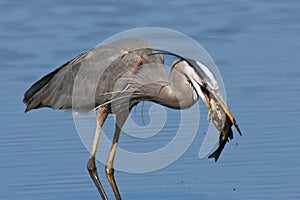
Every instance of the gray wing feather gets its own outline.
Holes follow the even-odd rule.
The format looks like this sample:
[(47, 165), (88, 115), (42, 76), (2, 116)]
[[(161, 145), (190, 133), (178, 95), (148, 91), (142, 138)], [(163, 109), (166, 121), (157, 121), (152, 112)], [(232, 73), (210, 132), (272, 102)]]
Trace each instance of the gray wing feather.
[[(61, 109), (72, 108), (85, 110), (89, 110), (111, 98), (111, 94), (109, 92), (113, 91), (116, 79), (128, 72), (128, 70), (137, 60), (136, 54), (143, 53), (138, 51), (133, 54), (124, 54), (124, 51), (131, 51), (137, 49), (148, 48), (152, 46), (143, 40), (132, 38), (126, 38), (108, 44), (102, 45), (96, 48), (90, 50), (80, 55), (66, 63), (54, 71), (45, 76), (34, 84), (25, 94), (23, 100), (27, 107), (25, 111), (42, 107), (50, 107), (56, 109)], [(106, 93), (108, 95), (100, 95)]]

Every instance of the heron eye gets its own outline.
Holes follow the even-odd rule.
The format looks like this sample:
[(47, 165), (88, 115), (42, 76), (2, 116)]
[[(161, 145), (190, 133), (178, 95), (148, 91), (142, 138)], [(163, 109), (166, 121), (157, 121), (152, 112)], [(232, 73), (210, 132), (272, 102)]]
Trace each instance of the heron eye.
[(207, 87), (207, 83), (205, 81), (201, 81), (201, 85), (204, 87)]

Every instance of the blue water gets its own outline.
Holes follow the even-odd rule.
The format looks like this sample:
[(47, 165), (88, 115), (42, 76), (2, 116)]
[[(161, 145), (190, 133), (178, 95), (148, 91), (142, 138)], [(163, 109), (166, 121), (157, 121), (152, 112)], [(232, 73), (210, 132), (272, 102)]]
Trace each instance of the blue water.
[[(43, 109), (24, 114), (23, 94), (32, 83), (67, 60), (92, 47), (113, 34), (133, 28), (147, 26), (158, 26), (172, 29), (185, 33), (203, 45), (214, 59), (222, 74), (227, 91), (228, 102), (237, 119), (244, 134), (242, 137), (237, 136), (226, 147), (219, 161), (215, 163), (211, 160), (198, 158), (199, 147), (204, 133), (200, 131), (191, 147), (182, 157), (170, 166), (155, 172), (140, 174), (116, 172), (116, 179), (124, 199), (205, 199), (210, 200), (221, 199), (300, 199), (300, 159), (299, 155), (300, 81), (299, 53), (300, 49), (300, 1), (251, 1), (247, 2), (227, 1), (120, 1), (22, 1), (0, 0), (0, 64), (1, 70), (0, 83), (1, 93), (0, 102), (1, 122), (0, 145), (0, 199), (96, 199), (100, 198), (86, 171), (86, 164), (89, 154), (82, 144), (76, 132), (72, 116), (69, 112), (57, 111)], [(112, 193), (105, 179), (103, 165), (98, 163), (100, 175), (108, 194), (112, 198)]]

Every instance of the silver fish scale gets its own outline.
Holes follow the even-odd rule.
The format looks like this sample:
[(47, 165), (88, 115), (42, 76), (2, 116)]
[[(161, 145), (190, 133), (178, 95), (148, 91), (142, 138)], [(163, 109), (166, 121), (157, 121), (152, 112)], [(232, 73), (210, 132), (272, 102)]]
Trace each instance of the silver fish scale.
[(221, 132), (223, 130), (225, 123), (226, 118), (226, 114), (221, 107), (219, 103), (218, 103), (213, 99), (212, 98), (210, 102), (211, 104), (211, 108), (208, 114), (208, 119), (213, 121), (214, 124), (218, 130), (219, 131)]

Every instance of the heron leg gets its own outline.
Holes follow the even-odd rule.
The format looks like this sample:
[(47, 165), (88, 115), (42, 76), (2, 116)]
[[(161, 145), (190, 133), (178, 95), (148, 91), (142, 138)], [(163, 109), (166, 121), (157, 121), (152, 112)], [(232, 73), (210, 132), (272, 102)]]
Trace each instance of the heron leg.
[(101, 131), (101, 128), (108, 114), (108, 112), (106, 112), (106, 108), (99, 108), (98, 110), (97, 121), (97, 125), (95, 134), (94, 139), (92, 150), (87, 164), (87, 168), (89, 172), (90, 176), (95, 184), (103, 200), (107, 200), (108, 199), (106, 194), (100, 181), (99, 176), (98, 178), (97, 168), (95, 164), (95, 157), (97, 149)]
[(121, 200), (121, 197), (115, 180), (114, 175), (114, 171), (113, 164), (117, 147), (118, 142), (122, 126), (123, 126), (129, 114), (129, 111), (124, 111), (120, 113), (117, 113), (116, 116), (116, 127), (110, 152), (106, 165), (105, 169), (106, 173), (106, 176), (111, 186), (117, 200)]

